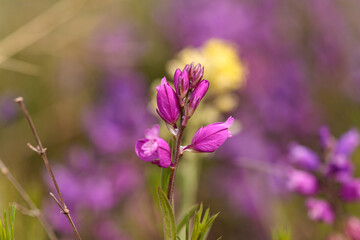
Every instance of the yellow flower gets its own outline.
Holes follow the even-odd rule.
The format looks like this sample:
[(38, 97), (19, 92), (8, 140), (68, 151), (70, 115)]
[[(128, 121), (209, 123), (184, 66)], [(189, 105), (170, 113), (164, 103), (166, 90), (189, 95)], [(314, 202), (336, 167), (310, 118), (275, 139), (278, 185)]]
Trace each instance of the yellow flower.
[(240, 89), (245, 84), (246, 69), (238, 54), (234, 45), (226, 41), (218, 39), (211, 39), (199, 48), (188, 47), (179, 52), (178, 56), (175, 59), (170, 61), (168, 65), (168, 72), (172, 75), (177, 68), (182, 68), (187, 64), (194, 62), (195, 64), (199, 63), (205, 67), (205, 71), (204, 78), (210, 81), (209, 94), (223, 94), (227, 92)]

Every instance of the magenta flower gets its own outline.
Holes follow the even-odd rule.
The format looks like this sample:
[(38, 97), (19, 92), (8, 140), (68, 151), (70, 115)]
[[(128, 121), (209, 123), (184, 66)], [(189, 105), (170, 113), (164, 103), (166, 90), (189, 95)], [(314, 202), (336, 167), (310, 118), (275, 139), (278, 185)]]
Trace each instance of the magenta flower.
[(217, 149), (224, 143), (226, 139), (232, 136), (228, 128), (234, 123), (234, 118), (230, 116), (224, 123), (220, 122), (211, 124), (201, 128), (193, 135), (192, 143), (184, 149), (191, 149), (200, 152), (213, 152)]
[(352, 179), (343, 183), (340, 189), (340, 196), (343, 200), (348, 201), (358, 201), (360, 198), (360, 179)]
[(209, 82), (206, 80), (204, 80), (200, 82), (191, 95), (189, 102), (186, 109), (185, 115), (189, 118), (191, 117), (198, 106), (200, 102), (207, 92), (209, 87)]
[(167, 82), (166, 78), (164, 77), (161, 81), (161, 85), (157, 86), (156, 88), (158, 92), (157, 95), (157, 104), (158, 108), (157, 111), (160, 117), (167, 123), (173, 125), (175, 124), (180, 115), (180, 108), (179, 104), (178, 99), (175, 92), (172, 88)]
[(144, 161), (149, 161), (161, 167), (166, 168), (171, 165), (171, 154), (170, 147), (166, 141), (158, 137), (159, 133), (159, 125), (154, 125), (152, 129), (146, 130), (145, 134), (145, 138), (137, 141), (135, 147), (135, 151), (139, 158)]
[(317, 221), (321, 221), (325, 223), (330, 224), (334, 221), (335, 218), (333, 210), (328, 202), (324, 200), (314, 198), (310, 198), (306, 201), (306, 205), (308, 210), (308, 215), (310, 219)]
[(289, 172), (288, 177), (287, 188), (291, 191), (297, 192), (304, 195), (311, 195), (315, 193), (316, 193), (318, 187), (316, 177), (311, 174), (307, 172), (298, 170), (293, 170)]
[[(189, 81), (188, 72), (184, 70), (184, 71), (179, 70), (181, 69), (177, 69), (174, 75), (174, 84), (177, 96), (178, 96), (180, 100), (184, 99), (189, 89)], [(180, 103), (182, 102), (183, 103), (181, 100)]]

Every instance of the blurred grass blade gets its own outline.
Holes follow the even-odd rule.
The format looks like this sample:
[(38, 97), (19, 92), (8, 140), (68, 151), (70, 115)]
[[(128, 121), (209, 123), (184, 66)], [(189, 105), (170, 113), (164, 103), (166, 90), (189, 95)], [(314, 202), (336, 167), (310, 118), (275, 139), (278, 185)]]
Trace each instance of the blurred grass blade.
[(189, 228), (190, 216), (188, 213), (186, 221), (186, 231), (185, 232), (186, 236), (186, 240), (189, 240)]
[(292, 239), (291, 234), (291, 230), (286, 227), (282, 225), (272, 230), (272, 240), (290, 240)]
[(160, 205), (162, 212), (163, 219), (164, 237), (165, 240), (176, 240), (175, 221), (173, 210), (168, 200), (166, 195), (163, 190), (159, 186), (158, 188), (158, 194)]
[(176, 231), (178, 233), (179, 233), (187, 222), (189, 217), (193, 215), (196, 210), (198, 206), (199, 205), (195, 205), (191, 208), (190, 209), (186, 215), (182, 217), (177, 226)]

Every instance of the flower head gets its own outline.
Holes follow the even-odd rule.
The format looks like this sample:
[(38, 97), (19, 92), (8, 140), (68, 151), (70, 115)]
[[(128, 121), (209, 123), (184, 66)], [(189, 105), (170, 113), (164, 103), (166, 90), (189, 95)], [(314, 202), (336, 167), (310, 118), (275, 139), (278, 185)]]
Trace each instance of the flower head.
[(324, 200), (314, 198), (310, 198), (306, 201), (306, 205), (308, 210), (308, 215), (310, 219), (318, 221), (321, 221), (325, 223), (330, 224), (334, 221), (335, 218), (333, 210), (328, 202)]
[(157, 111), (160, 117), (167, 123), (171, 125), (174, 125), (180, 115), (180, 109), (179, 102), (177, 96), (175, 92), (172, 88), (167, 82), (166, 78), (164, 77), (161, 81), (161, 85), (157, 86), (156, 88), (158, 92), (157, 95), (157, 104), (158, 108)]
[(158, 137), (159, 131), (159, 125), (154, 125), (153, 129), (148, 129), (145, 133), (145, 138), (137, 141), (135, 147), (135, 151), (139, 158), (144, 161), (149, 161), (161, 167), (166, 168), (171, 165), (171, 152), (168, 143), (164, 140)]
[(189, 65), (188, 63), (183, 70), (188, 72), (189, 79), (191, 83), (190, 86), (191, 89), (195, 89), (199, 83), (202, 79), (204, 75), (204, 66), (203, 68), (199, 62), (195, 67), (193, 62)]
[(297, 192), (306, 195), (310, 195), (314, 194), (317, 190), (317, 182), (316, 177), (309, 173), (304, 171), (297, 170), (293, 170), (289, 172), (288, 177), (289, 179), (287, 183), (287, 188), (288, 186), (289, 190)]
[(200, 152), (213, 152), (217, 149), (224, 143), (226, 139), (232, 136), (228, 128), (234, 123), (234, 117), (229, 117), (224, 123), (220, 122), (211, 124), (201, 128), (194, 134), (191, 145), (187, 146), (187, 148)]

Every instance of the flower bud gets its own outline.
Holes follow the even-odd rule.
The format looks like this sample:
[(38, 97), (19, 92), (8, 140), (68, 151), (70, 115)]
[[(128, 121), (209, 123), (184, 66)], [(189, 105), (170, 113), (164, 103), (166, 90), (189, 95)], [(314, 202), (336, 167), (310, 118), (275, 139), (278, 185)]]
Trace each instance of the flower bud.
[(189, 118), (192, 116), (198, 106), (200, 102), (207, 92), (209, 87), (209, 82), (206, 80), (204, 80), (200, 82), (194, 91), (191, 95), (190, 99), (185, 112), (185, 115)]
[(200, 63), (195, 66), (193, 61), (190, 65), (188, 63), (185, 67), (183, 71), (186, 71), (188, 74), (190, 82), (190, 89), (195, 89), (199, 83), (202, 79), (204, 75), (204, 67), (202, 67)]
[(185, 149), (191, 149), (200, 152), (213, 152), (217, 149), (224, 143), (226, 139), (232, 136), (228, 128), (234, 123), (234, 118), (230, 116), (224, 123), (220, 122), (211, 124), (201, 128), (195, 133), (193, 137), (192, 142), (189, 146), (185, 147)]
[(157, 105), (158, 107), (157, 112), (162, 119), (167, 123), (173, 125), (175, 124), (180, 115), (180, 108), (179, 104), (178, 99), (175, 92), (172, 88), (167, 82), (166, 78), (164, 77), (161, 81), (161, 85), (157, 86), (156, 88), (158, 92), (157, 95)]
[(308, 214), (309, 218), (315, 221), (321, 221), (325, 223), (330, 224), (334, 222), (335, 216), (333, 210), (328, 202), (324, 200), (314, 198), (310, 198), (306, 201), (306, 205), (308, 210)]
[(288, 179), (287, 186), (290, 191), (298, 192), (299, 193), (305, 195), (311, 195), (317, 192), (317, 186), (318, 188), (316, 177), (311, 174), (307, 172), (298, 170), (291, 170), (288, 175)]
[(182, 73), (180, 69), (177, 69), (174, 75), (174, 84), (177, 96), (178, 96), (180, 101), (180, 105), (184, 106), (183, 105), (183, 100), (186, 96), (187, 93), (189, 89), (189, 81), (188, 72), (186, 71), (182, 71)]
[(171, 165), (171, 152), (170, 147), (166, 141), (158, 137), (159, 131), (159, 126), (155, 125), (152, 129), (148, 129), (145, 134), (145, 138), (137, 141), (135, 147), (135, 151), (137, 155), (140, 159), (144, 161), (148, 161), (161, 167), (166, 168)]

